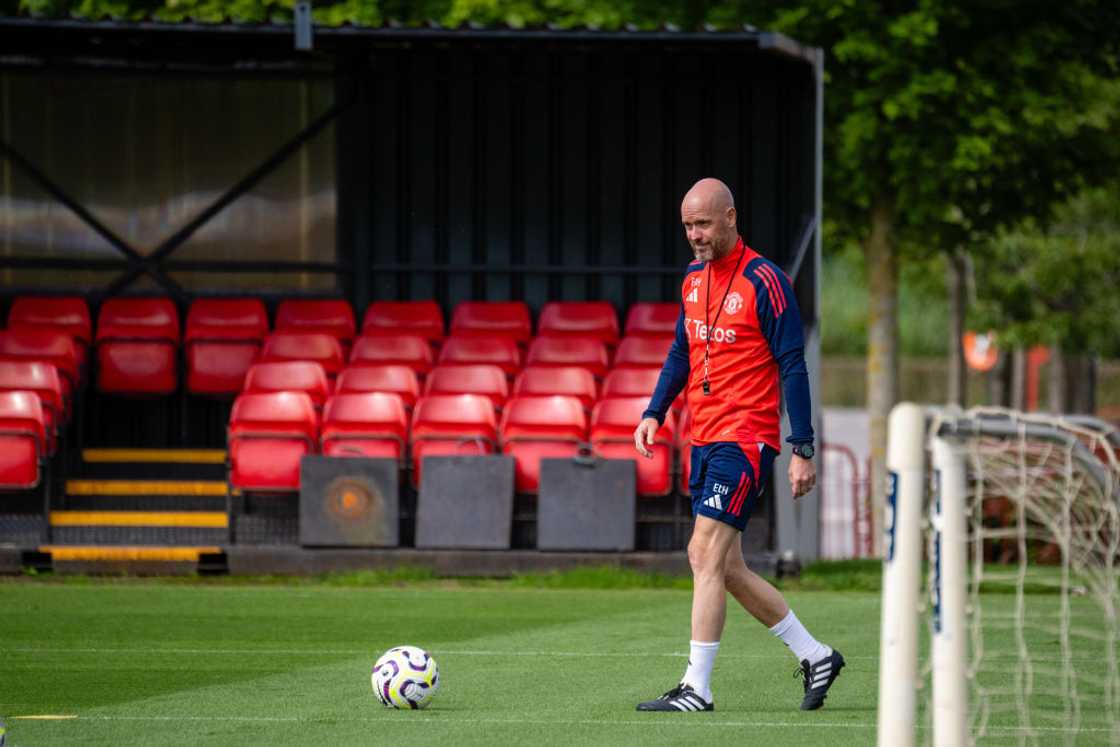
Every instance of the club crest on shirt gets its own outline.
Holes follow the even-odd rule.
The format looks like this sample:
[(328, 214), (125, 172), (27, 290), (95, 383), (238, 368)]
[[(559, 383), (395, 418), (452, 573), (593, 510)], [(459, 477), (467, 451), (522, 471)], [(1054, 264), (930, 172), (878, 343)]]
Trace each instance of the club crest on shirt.
[(731, 292), (727, 297), (724, 304), (724, 311), (728, 314), (735, 314), (742, 308), (743, 302), (741, 294), (737, 292)]
[(691, 279), (691, 284), (693, 288), (698, 288), (701, 284), (703, 282), (703, 278), (698, 275)]

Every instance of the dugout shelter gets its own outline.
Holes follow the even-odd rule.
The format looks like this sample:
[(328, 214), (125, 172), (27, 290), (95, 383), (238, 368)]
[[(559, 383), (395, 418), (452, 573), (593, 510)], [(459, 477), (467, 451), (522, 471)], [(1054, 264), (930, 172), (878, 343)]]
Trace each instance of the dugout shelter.
[[(678, 301), (679, 281), (691, 254), (679, 224), (679, 200), (696, 178), (716, 175), (735, 192), (741, 232), (751, 246), (783, 267), (792, 278), (804, 318), (813, 400), (818, 404), (823, 54), (781, 35), (746, 27), (737, 31), (558, 28), (316, 27), (297, 41), (292, 25), (7, 18), (0, 20), (0, 319), (6, 319), (20, 297), (47, 295), (85, 298), (90, 317), (75, 373), (109, 366), (98, 345), (127, 357), (136, 353), (135, 308), (120, 301), (154, 302), (158, 329), (143, 339), (180, 372), (176, 380), (75, 386), (73, 421), (50, 464), (54, 491), (83, 469), (83, 448), (132, 446), (224, 448), (231, 403), (185, 389), (190, 308), (199, 300), (250, 299), (241, 317), (248, 329), (274, 330), (283, 301), (340, 298), (353, 311), (358, 338), (365, 309), (374, 301), (430, 301), (447, 325), (464, 302), (523, 301), (535, 327), (547, 302), (606, 301), (623, 321), (634, 303)], [(818, 547), (817, 496), (792, 502), (785, 479), (778, 479), (748, 532), (748, 552), (813, 559)], [(369, 346), (343, 335), (338, 342), (341, 361)], [(321, 359), (331, 387), (339, 372), (328, 349)]]

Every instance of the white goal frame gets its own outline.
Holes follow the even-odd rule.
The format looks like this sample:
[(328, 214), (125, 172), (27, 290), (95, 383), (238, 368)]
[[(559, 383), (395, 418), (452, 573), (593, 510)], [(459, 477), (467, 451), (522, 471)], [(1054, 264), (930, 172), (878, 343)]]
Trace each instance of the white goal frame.
[[(1006, 439), (1027, 437), (1065, 447), (1106, 497), (1120, 498), (1114, 463), (1110, 469), (1071, 430), (1082, 426), (1107, 442), (1113, 455), (1120, 450), (1120, 433), (1102, 421), (1086, 417), (1048, 418), (996, 410), (931, 410), (905, 402), (895, 407), (889, 419), (888, 479), (884, 529), (878, 721), (879, 747), (907, 747), (915, 743), (918, 695), (924, 686), (924, 674), (918, 670), (923, 548), (928, 548), (930, 641), (929, 696), (932, 745), (957, 746), (970, 745), (968, 661), (969, 641), (968, 611), (969, 541), (966, 508), (968, 497), (968, 440), (980, 437)], [(923, 528), (927, 487), (932, 476), (929, 504), (928, 544)], [(1109, 569), (1117, 552), (1115, 537), (1106, 552)], [(1114, 511), (1111, 529), (1117, 535)]]

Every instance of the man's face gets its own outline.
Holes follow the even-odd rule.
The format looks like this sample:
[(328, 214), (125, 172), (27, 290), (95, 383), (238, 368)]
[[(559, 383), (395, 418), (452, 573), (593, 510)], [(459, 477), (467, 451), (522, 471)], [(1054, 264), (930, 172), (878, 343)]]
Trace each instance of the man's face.
[(687, 239), (698, 261), (709, 261), (721, 258), (730, 252), (736, 242), (735, 217), (735, 207), (729, 207), (722, 210), (716, 209), (707, 201), (702, 201), (689, 197), (682, 203), (681, 216)]

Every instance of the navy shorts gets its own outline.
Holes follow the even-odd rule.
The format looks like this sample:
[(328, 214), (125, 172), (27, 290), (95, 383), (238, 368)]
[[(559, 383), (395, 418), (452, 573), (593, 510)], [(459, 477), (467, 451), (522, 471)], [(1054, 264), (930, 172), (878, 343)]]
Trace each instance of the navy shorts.
[(689, 489), (691, 494), (693, 515), (703, 515), (730, 525), (741, 531), (745, 529), (750, 516), (771, 475), (777, 451), (764, 444), (749, 445), (732, 442), (719, 442), (691, 448)]

